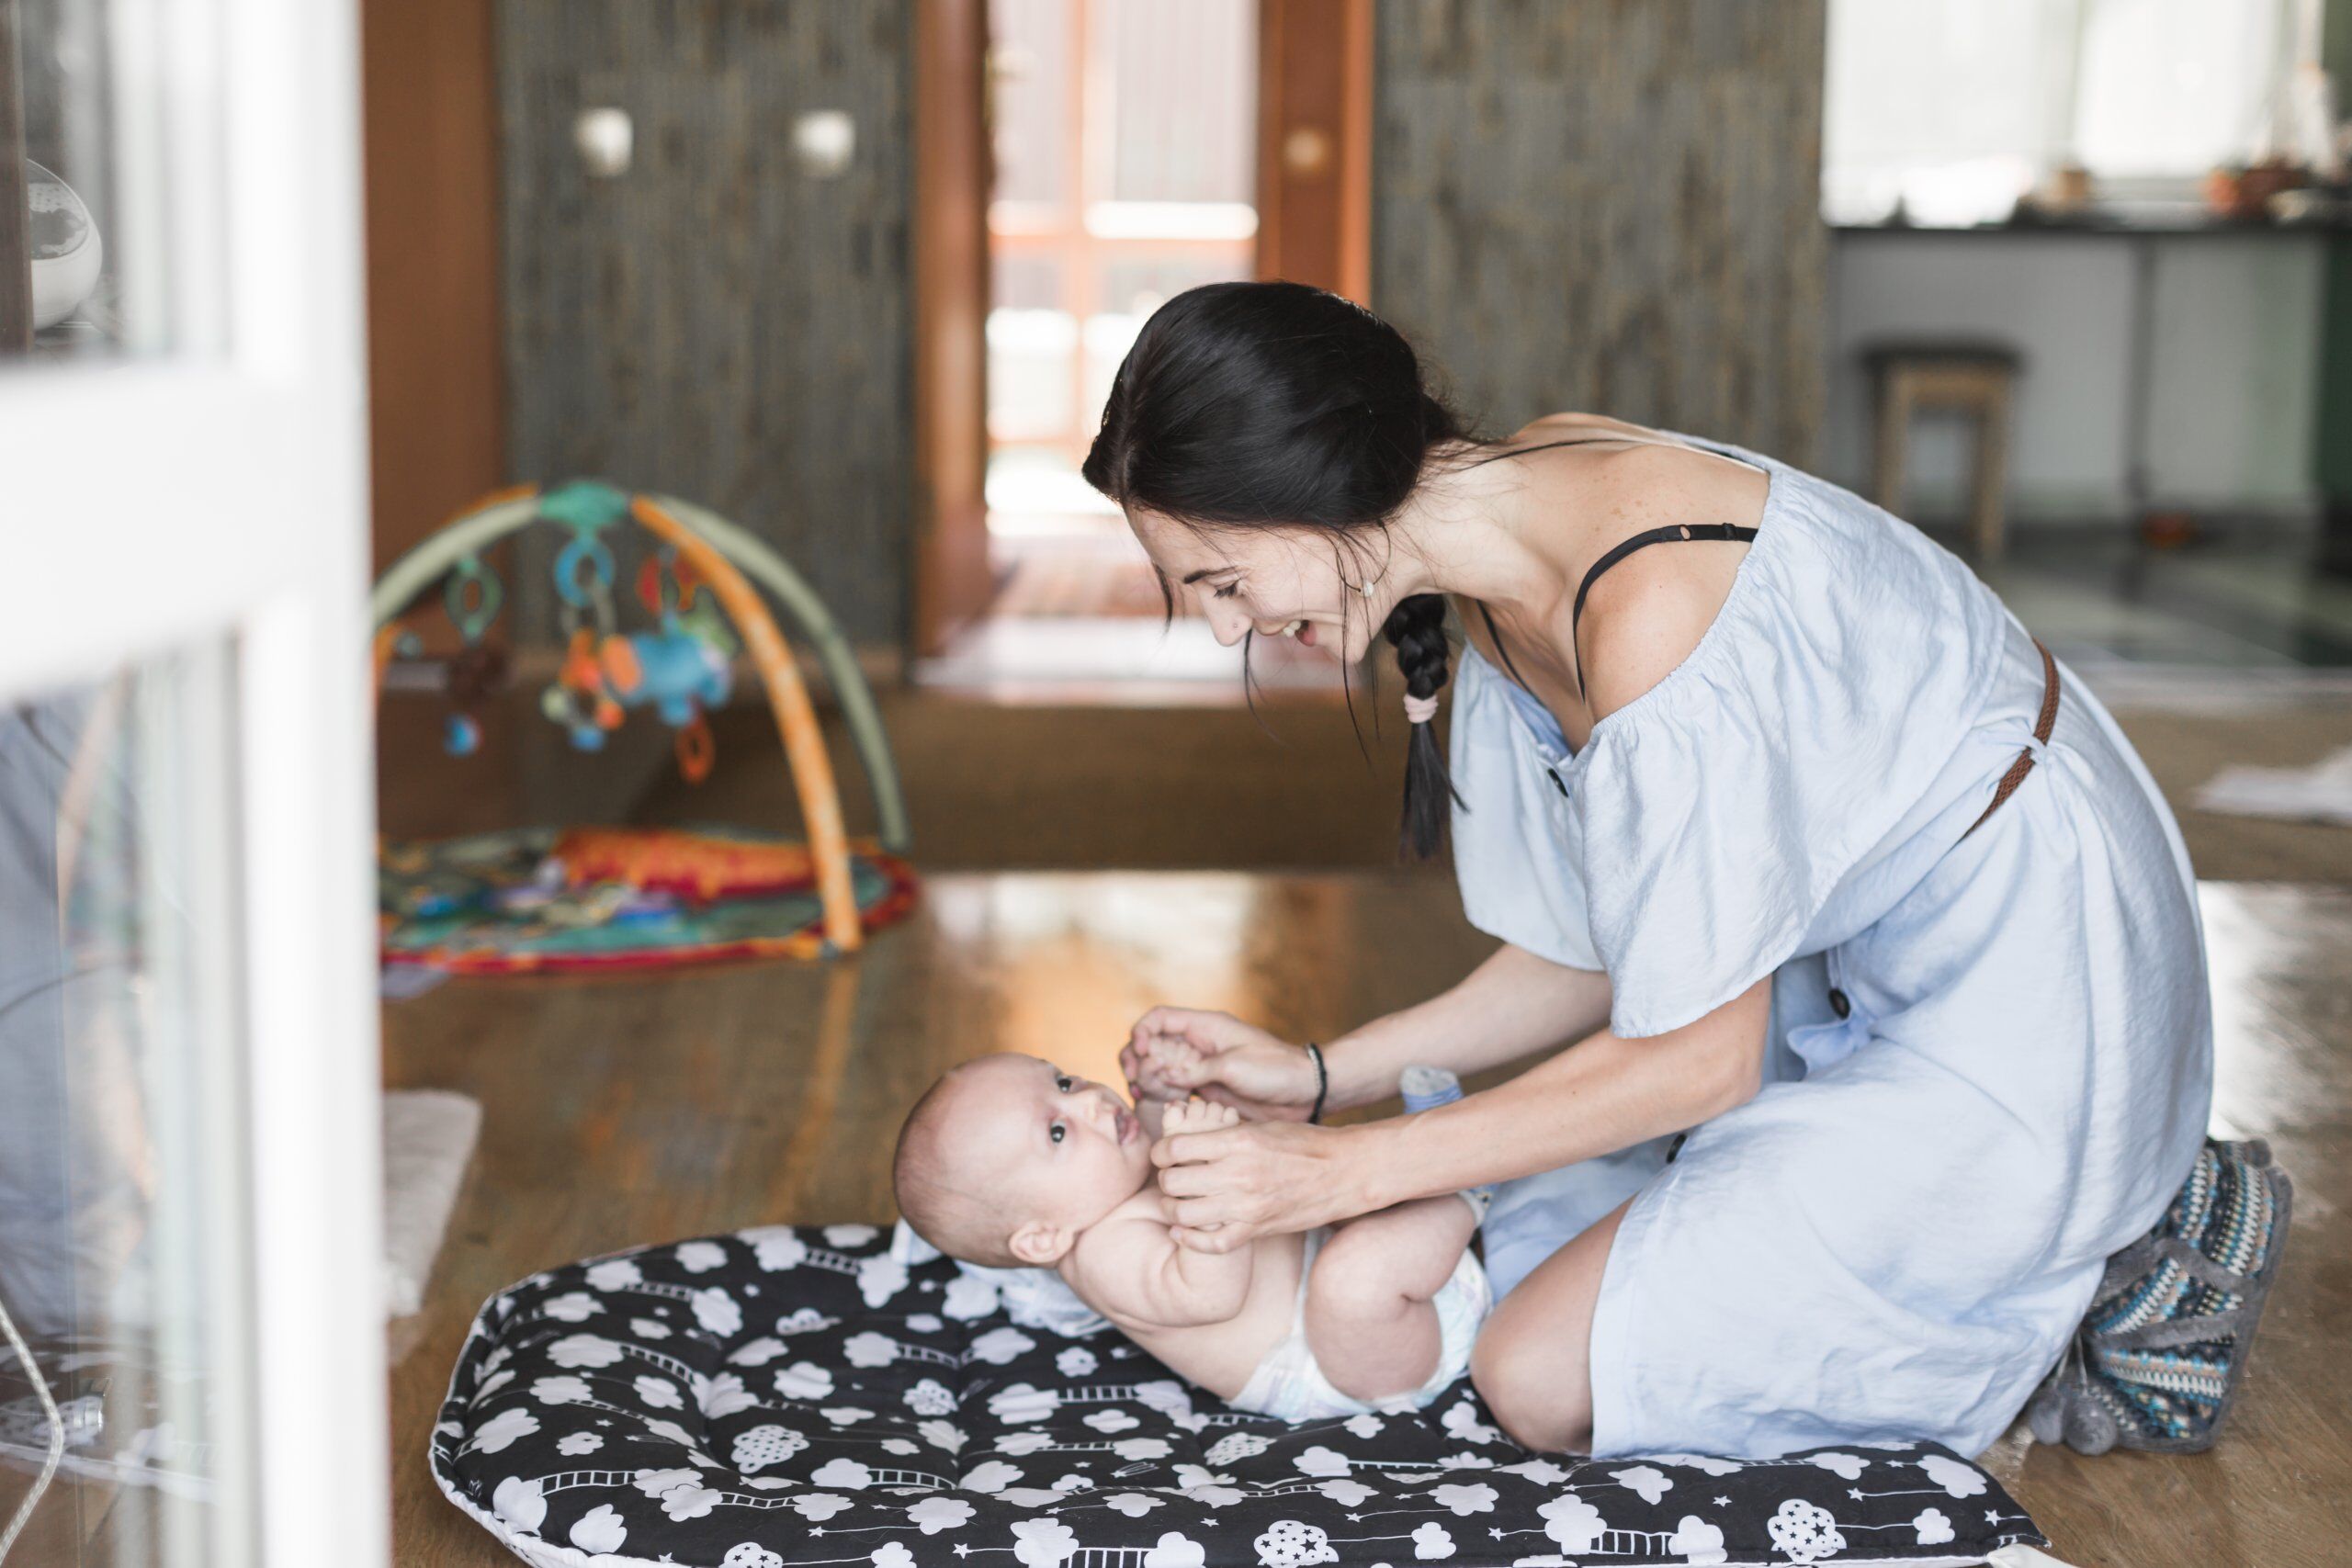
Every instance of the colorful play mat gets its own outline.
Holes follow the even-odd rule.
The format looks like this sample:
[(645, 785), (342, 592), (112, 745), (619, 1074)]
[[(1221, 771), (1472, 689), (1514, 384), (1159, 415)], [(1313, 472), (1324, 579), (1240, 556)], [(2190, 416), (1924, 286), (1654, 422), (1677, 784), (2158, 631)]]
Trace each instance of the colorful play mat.
[[(900, 918), (915, 897), (903, 795), (875, 704), (850, 647), (814, 590), (762, 539), (709, 511), (676, 498), (634, 494), (596, 479), (499, 491), (458, 515), (392, 565), (372, 592), (377, 684), (438, 695), (447, 705), (444, 749), (460, 760), (479, 751), (482, 704), (506, 683), (514, 661), (491, 635), (509, 595), (491, 549), (527, 530), (551, 558), (560, 656), (538, 707), (580, 752), (597, 752), (636, 710), (669, 728), (682, 774), (696, 785), (712, 771), (716, 748), (707, 711), (728, 701), (739, 660), (755, 678), (776, 723), (807, 843), (739, 829), (537, 828), (383, 847), (379, 882), (384, 962), (464, 974), (554, 974), (662, 967), (736, 959), (828, 957), (858, 950), (866, 934)], [(798, 664), (774, 611), (783, 610), (823, 671), (873, 794), (879, 846), (848, 839), (831, 761)]]
[[(572, 974), (639, 970), (736, 960), (816, 957), (826, 953), (824, 912), (812, 856), (802, 843), (729, 829), (683, 829), (539, 827), (386, 847), (379, 865), (382, 953), (387, 964), (427, 965), (459, 975)], [(861, 844), (851, 854), (851, 881), (863, 931), (869, 933), (900, 919), (915, 903), (916, 878), (906, 862)]]

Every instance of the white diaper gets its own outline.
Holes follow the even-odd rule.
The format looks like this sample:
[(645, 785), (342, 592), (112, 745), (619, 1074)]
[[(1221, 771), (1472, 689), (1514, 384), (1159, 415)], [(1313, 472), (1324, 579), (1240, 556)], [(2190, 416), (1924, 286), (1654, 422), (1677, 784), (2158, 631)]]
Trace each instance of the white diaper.
[(1429, 1380), (1419, 1388), (1375, 1402), (1359, 1400), (1337, 1391), (1323, 1373), (1309, 1346), (1304, 1321), (1306, 1285), (1317, 1256), (1330, 1233), (1326, 1228), (1306, 1233), (1299, 1288), (1291, 1332), (1267, 1354), (1240, 1393), (1228, 1403), (1234, 1407), (1289, 1421), (1325, 1419), (1377, 1411), (1386, 1413), (1418, 1410), (1431, 1402), (1466, 1371), (1478, 1328), (1493, 1304), (1490, 1287), (1483, 1268), (1467, 1248), (1448, 1280), (1432, 1299), (1442, 1332), (1439, 1363)]

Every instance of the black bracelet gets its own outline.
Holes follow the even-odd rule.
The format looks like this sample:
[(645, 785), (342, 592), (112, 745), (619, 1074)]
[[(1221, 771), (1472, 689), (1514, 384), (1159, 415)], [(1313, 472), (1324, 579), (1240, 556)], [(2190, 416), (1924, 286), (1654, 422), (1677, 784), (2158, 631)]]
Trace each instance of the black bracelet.
[(1309, 1055), (1316, 1070), (1317, 1085), (1317, 1093), (1308, 1119), (1309, 1124), (1319, 1124), (1328, 1095), (1329, 1082), (1325, 1061), (1319, 1046), (1313, 1043), (1307, 1043), (1305, 1048)]

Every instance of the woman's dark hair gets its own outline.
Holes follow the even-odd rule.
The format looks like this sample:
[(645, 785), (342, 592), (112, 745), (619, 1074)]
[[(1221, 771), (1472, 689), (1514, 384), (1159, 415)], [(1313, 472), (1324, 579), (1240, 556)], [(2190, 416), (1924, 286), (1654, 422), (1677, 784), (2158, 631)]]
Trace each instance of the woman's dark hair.
[[(1386, 560), (1363, 548), (1411, 496), (1435, 452), (1477, 441), (1426, 382), (1416, 353), (1396, 328), (1342, 297), (1295, 282), (1215, 282), (1170, 299), (1148, 321), (1118, 371), (1082, 475), (1110, 499), (1196, 526), (1277, 525), (1323, 531), (1355, 558), (1358, 581), (1380, 575)], [(1404, 852), (1428, 858), (1443, 843), (1452, 792), (1443, 756), (1430, 723), (1411, 725), (1399, 840)], [(1449, 679), (1444, 596), (1420, 593), (1402, 599), (1383, 625), (1411, 697), (1432, 698)]]

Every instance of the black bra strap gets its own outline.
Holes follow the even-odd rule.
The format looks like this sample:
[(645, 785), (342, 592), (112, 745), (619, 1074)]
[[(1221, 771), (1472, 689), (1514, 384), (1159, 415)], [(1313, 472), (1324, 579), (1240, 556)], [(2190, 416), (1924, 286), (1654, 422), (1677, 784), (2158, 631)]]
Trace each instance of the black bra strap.
[(1673, 525), (1648, 530), (1626, 538), (1602, 555), (1589, 570), (1579, 585), (1572, 607), (1572, 668), (1580, 699), (1584, 694), (1580, 663), (1580, 616), (1594, 582), (1608, 570), (1635, 551), (1654, 544), (1682, 541), (1749, 542), (1758, 537), (1758, 529), (1727, 524)]
[(1484, 620), (1491, 640), (1510, 677), (1532, 697), (1532, 690), (1512, 661), (1490, 610), (1482, 601), (1477, 606)]
[[(1583, 694), (1579, 649), (1573, 646), (1585, 601), (1596, 578), (1620, 559), (1648, 544), (1695, 539), (1725, 542), (1748, 542), (1757, 536), (1758, 529), (1724, 524), (1663, 526), (1632, 536), (1607, 552), (1589, 571), (1579, 586), (1572, 609), (1572, 667), (1580, 698)], [(1581, 438), (1555, 441), (1480, 459), (1482, 463), (1558, 447), (1597, 444), (1641, 445), (1668, 446), (1724, 458), (1753, 468), (1759, 466), (1749, 460), (1680, 441), (1664, 441), (1604, 433)], [(1477, 605), (1495, 648), (1510, 677), (1532, 696), (1532, 689), (1516, 669), (1489, 609), (1482, 602)]]

